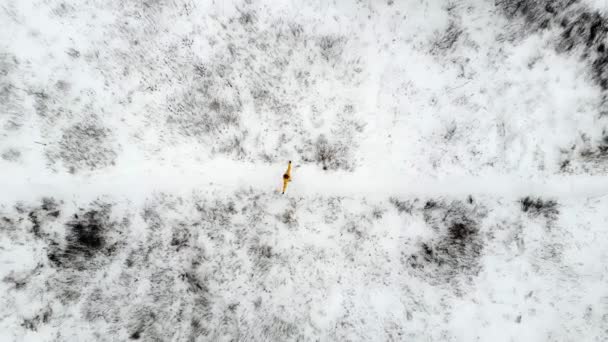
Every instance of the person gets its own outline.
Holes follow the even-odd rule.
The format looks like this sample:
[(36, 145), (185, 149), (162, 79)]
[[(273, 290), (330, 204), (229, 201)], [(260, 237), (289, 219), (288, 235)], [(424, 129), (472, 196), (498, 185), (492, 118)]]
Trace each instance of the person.
[(283, 187), (282, 194), (284, 194), (286, 190), (288, 184), (291, 180), (291, 168), (292, 164), (291, 161), (289, 161), (287, 170), (283, 176)]

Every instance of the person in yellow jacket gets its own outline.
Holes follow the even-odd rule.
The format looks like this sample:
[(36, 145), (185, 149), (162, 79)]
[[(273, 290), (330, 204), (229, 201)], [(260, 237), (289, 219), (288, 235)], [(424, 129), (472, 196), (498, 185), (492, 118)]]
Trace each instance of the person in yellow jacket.
[(291, 180), (291, 161), (289, 161), (287, 170), (283, 176), (283, 187), (282, 194), (284, 194), (288, 184)]

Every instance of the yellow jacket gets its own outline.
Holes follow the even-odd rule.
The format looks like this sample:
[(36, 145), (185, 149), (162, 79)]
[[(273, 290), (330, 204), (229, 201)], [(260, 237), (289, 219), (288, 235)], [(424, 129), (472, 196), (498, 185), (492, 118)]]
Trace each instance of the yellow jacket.
[(284, 194), (286, 190), (288, 184), (291, 180), (291, 161), (289, 161), (287, 170), (283, 176), (283, 188), (282, 193)]

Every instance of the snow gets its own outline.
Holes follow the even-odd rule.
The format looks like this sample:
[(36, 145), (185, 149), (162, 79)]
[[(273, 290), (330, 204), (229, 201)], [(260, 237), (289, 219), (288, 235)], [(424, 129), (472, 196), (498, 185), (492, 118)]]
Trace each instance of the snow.
[(596, 9), (601, 12), (605, 14), (608, 9), (608, 1), (604, 0), (584, 0), (583, 2), (591, 8)]
[[(602, 341), (608, 334), (608, 254), (604, 247), (608, 241), (608, 133), (602, 61), (608, 23), (604, 1), (580, 1), (567, 6), (552, 2), (556, 11), (548, 12), (544, 1), (528, 1), (511, 11), (514, 2), (460, 1), (164, 1), (4, 1), (0, 6), (0, 289), (0, 341), (159, 341), (382, 341), (472, 341), (567, 340)], [(597, 13), (603, 22), (592, 40), (589, 26), (572, 29), (573, 48), (566, 49), (562, 19)], [(288, 159), (295, 163), (286, 195), (279, 193)]]

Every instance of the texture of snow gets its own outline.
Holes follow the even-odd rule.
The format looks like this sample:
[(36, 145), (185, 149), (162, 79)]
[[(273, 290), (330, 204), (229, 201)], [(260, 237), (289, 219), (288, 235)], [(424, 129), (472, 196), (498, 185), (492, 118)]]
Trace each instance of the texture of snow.
[[(111, 0), (64, 1), (0, 0), (0, 341), (556, 341), (603, 341), (608, 335), (608, 135), (603, 59), (608, 22), (605, 1), (267, 1)], [(294, 161), (293, 179), (285, 196), (278, 192), (288, 159)], [(561, 25), (564, 18), (587, 21), (595, 13), (599, 27)]]

